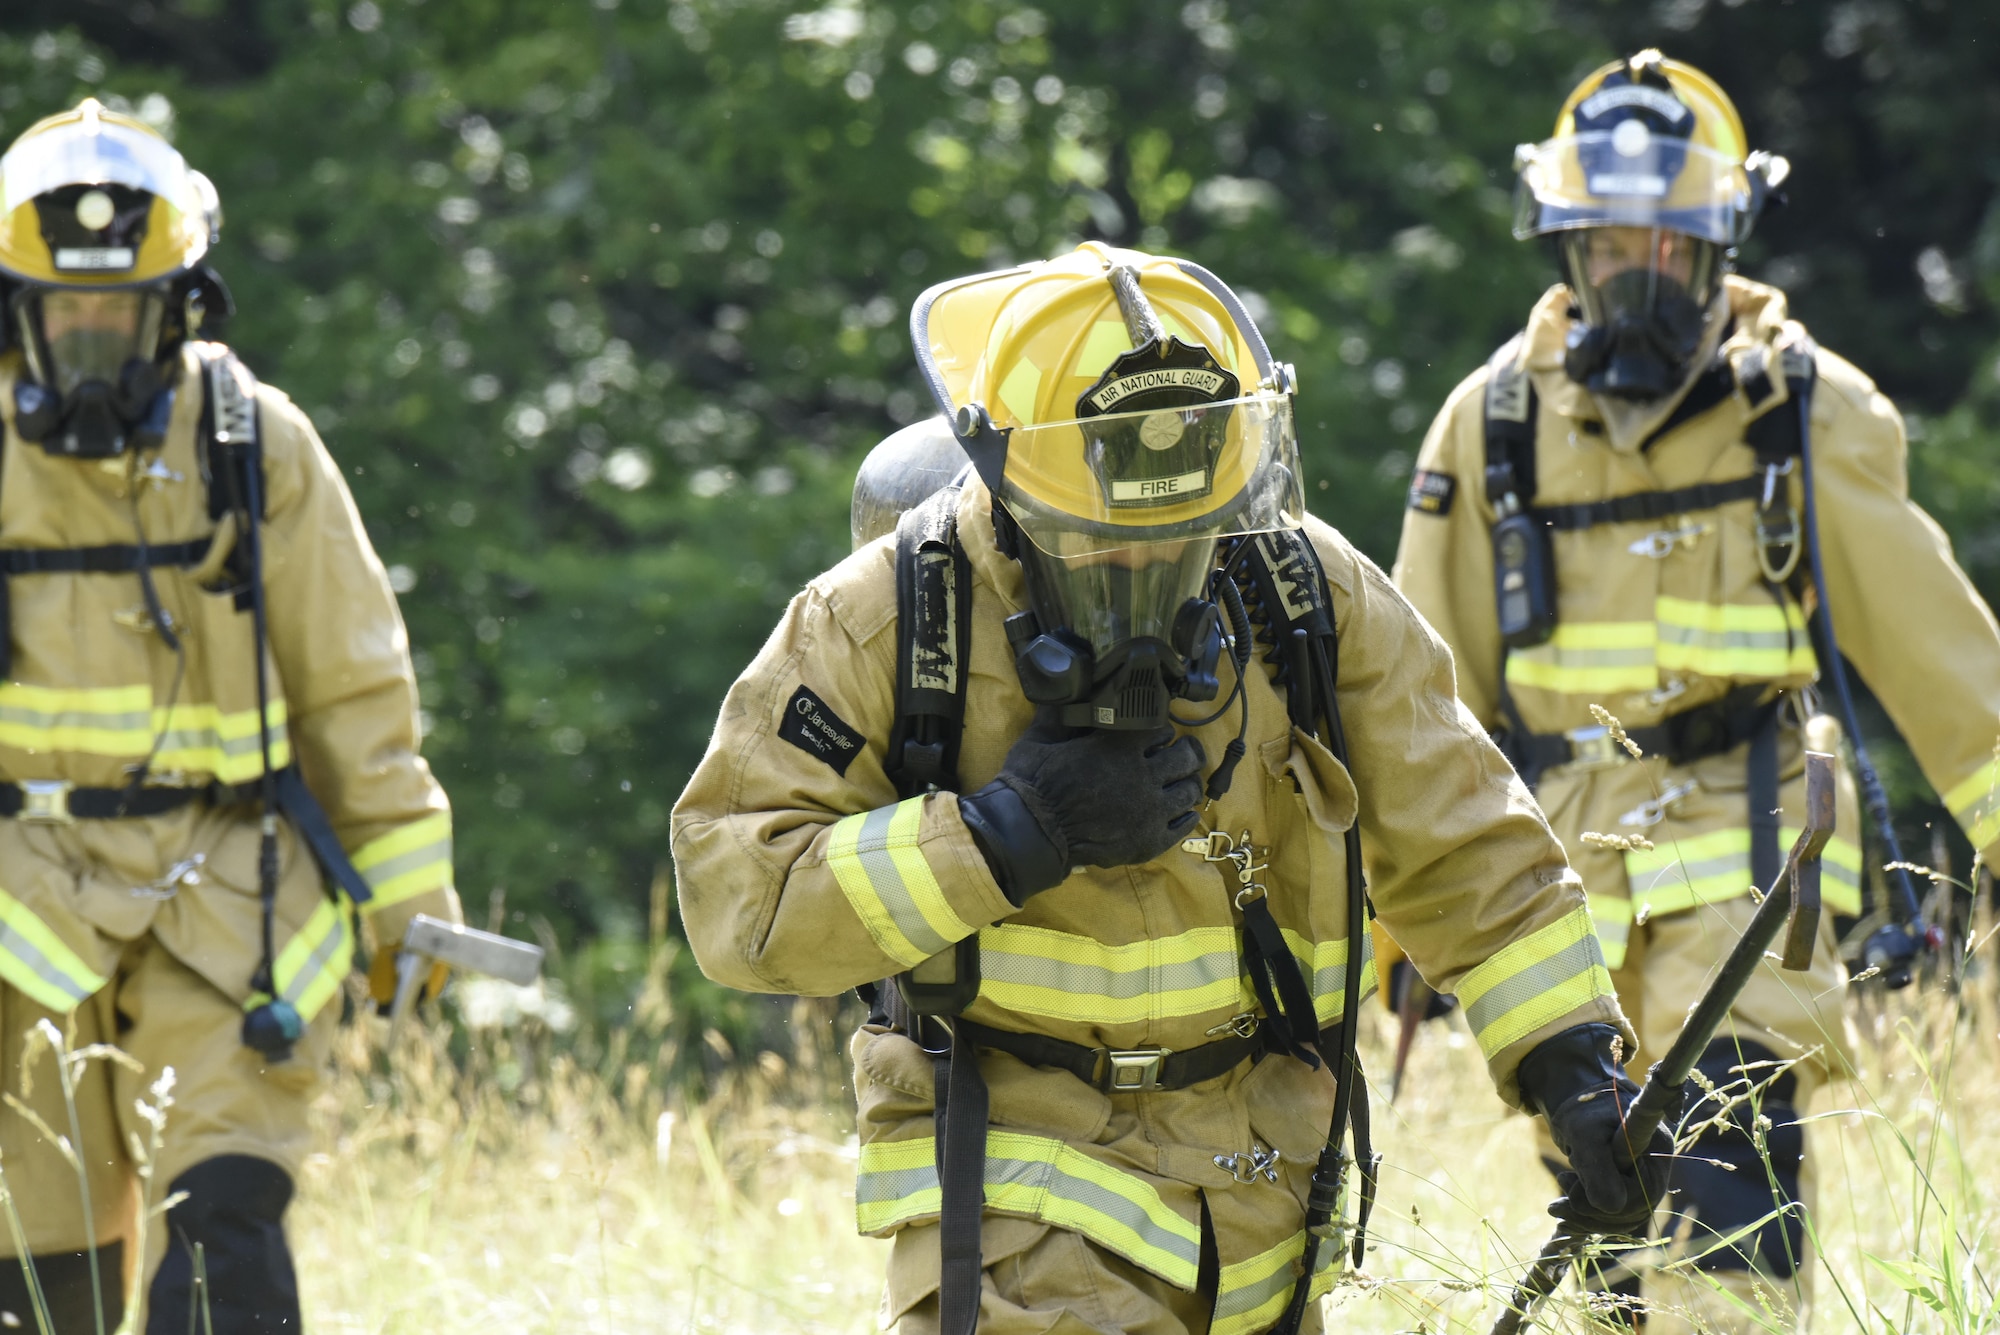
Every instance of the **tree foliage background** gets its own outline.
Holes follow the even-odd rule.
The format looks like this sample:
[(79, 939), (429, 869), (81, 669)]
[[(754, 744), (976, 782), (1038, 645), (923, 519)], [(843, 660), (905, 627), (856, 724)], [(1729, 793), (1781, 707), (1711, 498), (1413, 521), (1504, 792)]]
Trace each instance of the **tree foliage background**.
[[(158, 123), (218, 185), (229, 217), (218, 259), (241, 305), (229, 339), (311, 413), (339, 458), (399, 589), (418, 655), (430, 754), (458, 809), (459, 882), (471, 913), (549, 923), (600, 1011), (622, 1011), (649, 932), (658, 935), (667, 812), (706, 741), (721, 695), (802, 582), (842, 554), (851, 470), (881, 435), (927, 412), (905, 329), (909, 303), (930, 282), (1104, 238), (1193, 255), (1243, 290), (1281, 356), (1296, 363), (1314, 507), (1386, 562), (1415, 445), (1448, 389), (1515, 328), (1552, 273), (1546, 254), (1509, 238), (1512, 146), (1545, 135), (1566, 89), (1602, 59), (1652, 43), (1713, 72), (1738, 99), (1754, 142), (1793, 159), (1791, 199), (1743, 250), (1741, 268), (1784, 285), (1815, 335), (1871, 371), (1911, 417), (1913, 479), (1990, 599), (2000, 594), (2000, 80), (2000, 7), (1978, 0), (1342, 0), (1107, 0), (1042, 8), (994, 0), (456, 0), (12, 0), (0, 12), (0, 135), (91, 93)], [(1911, 840), (1937, 810), (1906, 759), (1897, 770)]]

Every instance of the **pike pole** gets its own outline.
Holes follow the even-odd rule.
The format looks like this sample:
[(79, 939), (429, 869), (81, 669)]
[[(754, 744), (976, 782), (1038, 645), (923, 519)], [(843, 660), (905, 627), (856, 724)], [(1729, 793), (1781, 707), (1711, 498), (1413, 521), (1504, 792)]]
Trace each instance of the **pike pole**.
[[(1665, 1056), (1653, 1065), (1626, 1118), (1626, 1145), (1635, 1155), (1648, 1145), (1719, 1026), (1782, 928), (1787, 930), (1780, 966), (1795, 972), (1810, 968), (1820, 912), (1820, 856), (1835, 827), (1834, 757), (1823, 753), (1806, 753), (1806, 823), (1776, 881), (1766, 892), (1748, 927), (1691, 1013)], [(1492, 1326), (1492, 1335), (1516, 1335), (1529, 1326), (1540, 1303), (1556, 1290), (1590, 1236), (1557, 1229)]]

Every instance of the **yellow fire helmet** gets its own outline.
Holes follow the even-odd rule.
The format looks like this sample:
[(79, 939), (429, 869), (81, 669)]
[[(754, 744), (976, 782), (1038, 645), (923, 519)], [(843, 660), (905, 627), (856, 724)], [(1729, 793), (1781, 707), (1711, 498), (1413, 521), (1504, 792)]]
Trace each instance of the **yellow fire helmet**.
[(912, 311), (912, 341), (930, 389), (983, 478), (1034, 545), (1053, 556), (1071, 557), (1154, 542), (1181, 541), (1297, 527), (1304, 513), (1288, 366), (1276, 363), (1238, 296), (1200, 265), (1091, 242), (1055, 259), (947, 282), (925, 291)]
[(178, 151), (146, 123), (87, 98), (74, 109), (45, 118), (28, 128), (0, 158), (0, 271), (32, 284), (76, 288), (139, 287), (175, 276), (198, 263), (218, 236), (221, 214), (216, 191), (206, 177), (190, 168)]
[(1786, 159), (1764, 152), (1748, 152), (1741, 116), (1722, 89), (1701, 71), (1649, 49), (1595, 70), (1567, 97), (1550, 140), (1518, 146), (1514, 163), (1520, 175), (1514, 233), (1519, 238), (1603, 225), (1659, 227), (1732, 248), (1746, 239), (1763, 205), (1790, 171)]

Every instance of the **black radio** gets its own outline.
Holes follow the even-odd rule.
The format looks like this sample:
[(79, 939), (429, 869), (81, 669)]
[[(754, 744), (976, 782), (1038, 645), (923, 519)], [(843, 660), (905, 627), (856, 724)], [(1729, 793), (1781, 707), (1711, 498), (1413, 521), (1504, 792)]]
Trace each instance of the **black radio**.
[(1496, 520), (1491, 529), (1498, 627), (1504, 644), (1512, 650), (1544, 644), (1553, 634), (1558, 621), (1554, 562), (1549, 529), (1520, 504), (1512, 465), (1501, 463), (1487, 469), (1487, 491), (1495, 506)]

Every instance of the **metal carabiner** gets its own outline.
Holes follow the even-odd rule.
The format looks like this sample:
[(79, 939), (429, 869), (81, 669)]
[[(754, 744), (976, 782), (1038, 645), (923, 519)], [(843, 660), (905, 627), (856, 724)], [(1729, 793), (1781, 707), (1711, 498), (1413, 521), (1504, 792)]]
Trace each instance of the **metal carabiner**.
[(1629, 544), (1627, 550), (1632, 554), (1655, 559), (1663, 559), (1684, 543), (1691, 548), (1701, 536), (1713, 530), (1711, 525), (1706, 523), (1686, 524), (1674, 530), (1657, 530)]
[(1617, 818), (1620, 825), (1629, 828), (1650, 828), (1662, 822), (1674, 804), (1696, 791), (1698, 785), (1691, 780), (1668, 788), (1656, 797), (1646, 800)]

